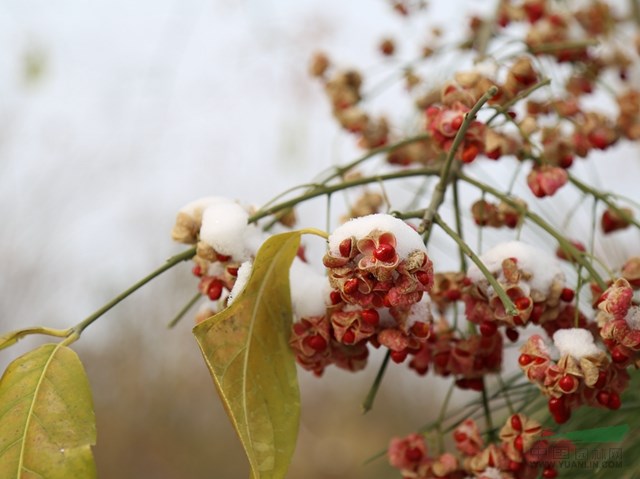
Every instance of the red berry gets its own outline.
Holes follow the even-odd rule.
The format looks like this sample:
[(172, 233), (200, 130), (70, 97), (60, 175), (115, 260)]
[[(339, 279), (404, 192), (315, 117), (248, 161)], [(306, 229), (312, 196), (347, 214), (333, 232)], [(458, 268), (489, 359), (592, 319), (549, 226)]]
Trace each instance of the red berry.
[(480, 325), (479, 329), (482, 336), (487, 337), (493, 336), (496, 332), (498, 327), (496, 323), (497, 322), (485, 320)]
[(554, 419), (557, 424), (563, 424), (567, 422), (570, 418), (570, 412), (565, 412), (561, 414), (559, 414), (554, 416)]
[(391, 351), (390, 356), (393, 361), (398, 364), (403, 362), (406, 358), (408, 354), (408, 353), (406, 349), (401, 351)]
[(452, 93), (456, 92), (456, 88), (454, 85), (450, 84), (446, 86), (444, 92), (445, 95), (448, 95)]
[(295, 334), (300, 335), (304, 334), (307, 330), (307, 327), (302, 323), (295, 323), (293, 326), (293, 330)]
[(342, 257), (350, 257), (352, 246), (352, 240), (350, 238), (343, 240), (339, 245), (339, 251)]
[(344, 292), (347, 294), (351, 294), (355, 293), (358, 289), (358, 281), (356, 278), (352, 278), (345, 282), (344, 287)]
[(558, 398), (550, 398), (548, 402), (548, 407), (550, 411), (554, 416), (558, 414), (562, 413), (566, 410), (565, 406), (564, 397), (560, 397)]
[(527, 354), (521, 354), (518, 361), (521, 366), (526, 366), (528, 365), (533, 361), (533, 357)]
[(606, 134), (603, 131), (597, 130), (589, 134), (588, 137), (589, 140), (595, 148), (602, 150), (606, 149), (609, 145), (609, 141)]
[(422, 459), (423, 455), (422, 451), (418, 448), (416, 447), (412, 447), (414, 448), (408, 448), (405, 452), (405, 457), (408, 461), (413, 462), (418, 462)]
[(543, 313), (545, 308), (544, 304), (538, 303), (534, 303), (530, 316), (530, 320), (535, 323), (539, 320)]
[(500, 147), (497, 147), (492, 150), (488, 152), (485, 152), (485, 156), (490, 159), (495, 160), (499, 159), (502, 154), (502, 151)]
[(479, 152), (479, 148), (475, 145), (469, 145), (463, 149), (461, 156), (461, 159), (463, 163), (471, 163), (477, 156)]
[(449, 360), (450, 354), (447, 352), (439, 352), (441, 353), (437, 353), (434, 357), (434, 362), (438, 368), (445, 368)]
[(466, 440), (467, 440), (468, 436), (467, 434), (461, 431), (455, 431), (453, 435), (454, 440), (457, 442), (462, 442)]
[(611, 357), (613, 362), (618, 364), (623, 363), (628, 360), (628, 356), (619, 348), (614, 348), (612, 352), (611, 353)]
[(430, 274), (429, 274), (425, 271), (418, 271), (416, 274), (418, 281), (422, 284), (426, 286), (430, 284), (432, 280), (432, 278)]
[(364, 322), (370, 325), (376, 327), (379, 323), (379, 316), (378, 312), (374, 309), (366, 309), (361, 312), (361, 317)]
[(231, 256), (219, 254), (219, 253), (215, 256), (217, 256), (217, 260), (221, 262), (226, 262), (230, 260), (231, 258)]
[(227, 271), (231, 276), (237, 277), (239, 267), (229, 267), (228, 266)]
[(605, 386), (607, 378), (607, 373), (604, 371), (600, 371), (599, 373), (597, 382), (592, 386), (596, 389), (600, 389)]
[[(601, 220), (601, 228), (605, 234), (628, 227), (630, 223), (626, 219), (619, 215), (611, 209), (604, 210)], [(627, 215), (631, 216), (630, 210), (622, 209)]]
[(558, 473), (556, 469), (551, 467), (548, 467), (543, 470), (542, 477), (545, 479), (555, 479), (558, 475)]
[(523, 452), (524, 444), (522, 435), (518, 435), (515, 439), (514, 442), (514, 446), (519, 452)]
[(461, 115), (456, 117), (451, 121), (451, 125), (453, 129), (458, 130), (461, 126), (463, 122), (463, 118)]
[(534, 23), (541, 19), (545, 12), (545, 7), (542, 1), (538, 3), (525, 3), (523, 7), (527, 16), (527, 18), (530, 23)]
[(608, 406), (609, 398), (610, 400), (610, 395), (608, 392), (604, 391), (599, 391), (601, 392), (598, 392), (596, 397), (598, 402), (602, 405), (604, 406)]
[(570, 302), (573, 301), (574, 297), (575, 294), (573, 290), (569, 288), (564, 288), (561, 293), (561, 299), (566, 302)]
[(519, 471), (523, 467), (523, 463), (514, 461), (510, 460), (512, 461), (509, 461), (509, 465), (508, 467), (510, 471), (515, 472)]
[(428, 324), (420, 321), (416, 321), (411, 327), (410, 330), (412, 334), (416, 337), (421, 338), (427, 338), (430, 333), (430, 328)]
[(318, 352), (324, 351), (327, 347), (327, 341), (320, 335), (315, 335), (309, 336), (306, 340), (307, 344), (313, 349)]
[(568, 169), (573, 163), (574, 159), (573, 155), (568, 154), (563, 156), (562, 156), (559, 161), (559, 166), (565, 169)]
[(607, 407), (610, 409), (615, 410), (619, 409), (621, 405), (621, 400), (618, 394), (614, 392), (611, 392), (607, 403)]
[(467, 382), (467, 388), (476, 391), (482, 391), (484, 387), (484, 383), (482, 378), (469, 378)]
[(218, 300), (220, 297), (222, 293), (223, 288), (223, 284), (222, 282), (218, 280), (213, 280), (215, 281), (212, 281), (208, 288), (207, 293), (208, 297), (213, 301)]
[(530, 298), (528, 297), (520, 297), (515, 300), (514, 303), (517, 309), (521, 311), (528, 309), (532, 302)]
[(202, 269), (200, 265), (198, 264), (196, 264), (192, 269), (192, 274), (197, 277), (203, 276), (202, 275)]
[(335, 305), (341, 302), (342, 299), (340, 294), (339, 291), (334, 291), (336, 290), (330, 292), (330, 300), (333, 305)]
[(395, 257), (396, 253), (395, 249), (392, 245), (383, 243), (376, 248), (373, 253), (374, 258), (380, 261), (385, 262), (389, 262)]
[(574, 378), (573, 377), (569, 375), (565, 375), (560, 379), (559, 384), (560, 389), (566, 393), (569, 393), (573, 391), (575, 387), (576, 383)]
[(519, 333), (516, 329), (512, 328), (507, 328), (505, 332), (507, 337), (510, 341), (515, 342), (517, 341), (519, 337)]
[(342, 339), (341, 343), (345, 344), (350, 345), (354, 343), (355, 341), (355, 334), (352, 330), (348, 330), (343, 334)]
[(459, 300), (462, 296), (460, 291), (456, 289), (452, 289), (454, 290), (449, 290), (443, 293), (443, 295), (447, 300), (452, 302), (455, 301)]
[(522, 423), (519, 415), (515, 414), (517, 415), (512, 415), (510, 420), (512, 428), (516, 430), (517, 431), (522, 431)]

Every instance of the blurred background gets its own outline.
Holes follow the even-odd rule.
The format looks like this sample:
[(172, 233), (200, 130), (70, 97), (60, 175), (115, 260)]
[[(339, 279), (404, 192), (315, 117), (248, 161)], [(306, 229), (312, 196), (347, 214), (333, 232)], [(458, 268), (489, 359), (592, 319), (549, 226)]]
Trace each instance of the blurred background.
[[(415, 57), (431, 26), (445, 20), (454, 32), (464, 28), (459, 12), (472, 3), (460, 0), (435, 3), (428, 16), (413, 20), (394, 15), (384, 0), (235, 0), (110, 0), (81, 1), (7, 0), (0, 4), (0, 253), (0, 326), (2, 331), (35, 324), (64, 328), (76, 323), (182, 248), (172, 243), (169, 234), (178, 209), (191, 200), (208, 195), (226, 196), (261, 205), (288, 187), (304, 183), (329, 166), (357, 157), (352, 138), (338, 132), (319, 83), (307, 77), (307, 63), (313, 51), (324, 49), (340, 65), (361, 67), (371, 85), (384, 85), (400, 63), (380, 58), (375, 48), (383, 34), (403, 39), (405, 59)], [(91, 326), (75, 346), (85, 365), (93, 391), (98, 425), (97, 465), (101, 478), (247, 478), (248, 470), (239, 442), (231, 429), (191, 333), (192, 314), (171, 331), (165, 325), (192, 296), (196, 285), (187, 264), (168, 272)], [(363, 466), (363, 461), (386, 447), (390, 436), (407, 434), (436, 417), (447, 384), (431, 376), (419, 378), (404, 366), (390, 366), (373, 411), (363, 417), (359, 409), (383, 357), (373, 354), (368, 369), (356, 375), (330, 369), (321, 380), (301, 370), (303, 413), (299, 444), (289, 478), (396, 478), (384, 459)], [(393, 92), (375, 99), (378, 110), (406, 121), (412, 104), (399, 105)], [(1, 367), (43, 341), (30, 338), (0, 353)], [(302, 210), (301, 224), (324, 227), (314, 220), (325, 211), (321, 201)], [(453, 59), (432, 74), (443, 79), (456, 65)], [(478, 1), (472, 5), (479, 12), (492, 2)], [(447, 263), (446, 246), (441, 264)]]

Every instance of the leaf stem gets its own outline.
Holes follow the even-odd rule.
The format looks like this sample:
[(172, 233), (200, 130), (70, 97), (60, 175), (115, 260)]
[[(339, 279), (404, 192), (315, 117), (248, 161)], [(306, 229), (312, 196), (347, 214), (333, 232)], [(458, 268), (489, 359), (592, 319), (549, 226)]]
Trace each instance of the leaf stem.
[(253, 223), (265, 217), (308, 200), (321, 196), (331, 194), (337, 191), (345, 190), (353, 187), (376, 182), (420, 176), (434, 176), (439, 174), (440, 170), (435, 167), (426, 167), (422, 168), (396, 171), (388, 174), (365, 177), (343, 182), (339, 184), (325, 186), (305, 192), (305, 193), (291, 199), (259, 211), (249, 217), (249, 222)]
[(458, 149), (464, 140), (467, 130), (475, 119), (477, 113), (487, 101), (493, 97), (498, 91), (497, 87), (492, 86), (482, 96), (465, 116), (463, 122), (456, 134), (441, 170), (440, 179), (436, 186), (429, 205), (426, 210), (418, 232), (422, 234), (426, 233), (430, 228), (433, 221), (433, 218), (443, 201), (447, 186), (451, 178), (449, 178), (454, 158)]
[(379, 154), (391, 152), (404, 146), (421, 141), (429, 139), (431, 135), (424, 133), (403, 139), (397, 142), (372, 149), (362, 156), (345, 165), (333, 168), (334, 172), (321, 182), (325, 184), (334, 179), (342, 176), (355, 167), (375, 156)]
[(170, 329), (176, 326), (177, 324), (195, 304), (203, 295), (199, 292), (193, 296), (175, 316), (168, 324), (167, 327)]
[(365, 414), (370, 410), (371, 410), (376, 396), (383, 378), (390, 358), (390, 350), (387, 351), (379, 369), (372, 385), (365, 399), (362, 404), (362, 413)]
[[(458, 182), (454, 180), (452, 189), (453, 191), (453, 197), (454, 209), (456, 225), (456, 231), (461, 240), (464, 240), (463, 230), (462, 223), (461, 211), (459, 199), (459, 193)], [(462, 246), (458, 244), (460, 263), (460, 271), (466, 272), (467, 268), (467, 264), (465, 255)]]
[(511, 106), (515, 105), (519, 101), (527, 97), (537, 90), (541, 88), (550, 84), (551, 82), (550, 78), (546, 78), (524, 90), (503, 104), (504, 105), (495, 106), (496, 112), (487, 120), (486, 125), (488, 126), (492, 123), (494, 119), (501, 115), (506, 114)]
[(508, 389), (505, 384), (501, 374), (497, 375), (499, 381), (503, 397), (504, 397), (507, 406), (511, 415), (515, 413)]
[(516, 209), (557, 240), (561, 248), (570, 254), (581, 265), (586, 269), (594, 280), (603, 291), (607, 288), (606, 284), (600, 275), (589, 261), (586, 261), (584, 254), (574, 246), (561, 234), (541, 217), (537, 214), (530, 211), (519, 203), (515, 201), (513, 197), (504, 194), (492, 187), (461, 173), (458, 176), (459, 179), (475, 186), (481, 190), (486, 192), (503, 201)]
[(533, 54), (546, 53), (552, 53), (560, 51), (565, 51), (580, 50), (590, 46), (597, 46), (600, 42), (594, 38), (589, 38), (587, 39), (573, 40), (556, 42), (552, 42), (535, 46), (528, 47), (529, 52)]
[(39, 334), (49, 336), (62, 338), (66, 337), (70, 334), (70, 330), (68, 329), (63, 330), (37, 326), (30, 327), (20, 330), (10, 332), (0, 336), (0, 350), (4, 349), (16, 343), (23, 338), (29, 335), (34, 335)]
[(436, 426), (438, 433), (438, 442), (440, 453), (444, 453), (444, 440), (442, 428), (442, 423), (444, 422), (446, 414), (450, 401), (453, 391), (455, 388), (455, 382), (452, 382), (450, 385), (442, 404), (440, 410), (437, 420)]
[(70, 329), (70, 334), (68, 338), (69, 343), (78, 339), (84, 330), (95, 321), (123, 300), (161, 274), (182, 262), (191, 259), (195, 254), (197, 248), (193, 247), (168, 259), (167, 262), (149, 274), (121, 293), (85, 319)]
[(486, 383), (486, 379), (487, 378), (483, 377), (482, 398), (482, 403), (485, 420), (488, 431), (488, 442), (492, 442), (496, 439), (495, 434), (491, 412), (489, 406)]
[(474, 263), (480, 270), (494, 289), (504, 306), (506, 312), (510, 315), (514, 316), (518, 314), (517, 309), (512, 301), (490, 271), (486, 267), (482, 261), (462, 239), (461, 237), (446, 224), (437, 213), (434, 218), (434, 222), (451, 238), (458, 244), (461, 249)]
[(621, 209), (613, 202), (608, 198), (611, 196), (607, 193), (601, 192), (588, 185), (570, 174), (568, 177), (570, 182), (583, 192), (592, 196), (596, 199), (605, 203), (610, 209), (624, 220), (640, 229), (640, 222), (627, 212)]

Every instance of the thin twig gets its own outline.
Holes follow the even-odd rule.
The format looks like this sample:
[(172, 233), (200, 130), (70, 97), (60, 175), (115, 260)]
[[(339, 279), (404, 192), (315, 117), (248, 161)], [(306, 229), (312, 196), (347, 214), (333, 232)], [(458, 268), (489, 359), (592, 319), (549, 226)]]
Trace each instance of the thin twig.
[(505, 310), (509, 315), (514, 316), (518, 314), (518, 312), (513, 302), (493, 275), (486, 267), (482, 261), (473, 251), (456, 233), (456, 232), (447, 225), (437, 213), (434, 218), (434, 222), (451, 238), (458, 244), (463, 251), (474, 263), (482, 273), (493, 288), (503, 304)]
[(199, 292), (194, 295), (167, 325), (168, 328), (174, 328), (177, 324), (195, 304), (203, 295)]
[(372, 385), (365, 399), (362, 404), (362, 410), (363, 414), (367, 413), (372, 408), (373, 404), (386, 370), (389, 361), (390, 355), (390, 350), (387, 350), (385, 356)]
[(467, 131), (476, 117), (477, 113), (487, 101), (493, 97), (498, 91), (497, 87), (492, 85), (476, 103), (470, 111), (466, 114), (462, 123), (455, 136), (442, 168), (439, 181), (436, 186), (429, 205), (426, 211), (418, 231), (421, 235), (430, 229), (433, 218), (443, 201), (447, 186), (450, 180), (450, 174), (453, 162), (458, 149), (464, 140)]

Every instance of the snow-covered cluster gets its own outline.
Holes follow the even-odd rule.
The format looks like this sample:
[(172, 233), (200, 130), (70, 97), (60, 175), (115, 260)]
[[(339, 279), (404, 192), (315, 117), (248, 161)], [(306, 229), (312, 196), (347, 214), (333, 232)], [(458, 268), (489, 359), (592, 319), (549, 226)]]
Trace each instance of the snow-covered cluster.
[(464, 297), (467, 318), (477, 324), (495, 321), (508, 327), (522, 326), (529, 322), (536, 324), (543, 324), (558, 318), (562, 308), (573, 300), (574, 293), (571, 289), (565, 288), (565, 278), (558, 259), (539, 249), (518, 240), (499, 244), (482, 255), (480, 259), (490, 273), (502, 287), (514, 304), (518, 314), (509, 314), (498, 294), (479, 268), (474, 264), (466, 272), (470, 285), (465, 291)]
[[(401, 220), (387, 214), (373, 214), (348, 221), (329, 236), (327, 252), (322, 260), (329, 275), (321, 280), (302, 262), (294, 263), (291, 274), (292, 297), (298, 320), (293, 326), (291, 342), (299, 364), (319, 375), (330, 363), (351, 370), (357, 370), (364, 367), (368, 353), (367, 344), (388, 347), (395, 362), (401, 362), (411, 353), (417, 353), (430, 334), (432, 318), (429, 298), (425, 294), (433, 283), (432, 265), (421, 237), (413, 228)], [(328, 291), (329, 307), (322, 306)]]
[[(200, 279), (198, 289), (213, 302), (226, 297), (231, 303), (248, 278), (251, 262), (266, 237), (255, 225), (248, 223), (250, 209), (228, 198), (212, 196), (199, 199), (188, 204), (179, 210), (172, 232), (173, 239), (182, 243), (196, 245), (195, 265), (193, 269), (194, 275)], [(240, 277), (241, 281), (233, 294), (229, 294)], [(214, 305), (210, 305), (205, 309), (212, 312), (217, 309)]]
[(324, 265), (328, 268), (330, 284), (341, 296), (342, 301), (364, 307), (382, 307), (407, 306), (419, 301), (425, 291), (429, 290), (433, 283), (433, 268), (420, 235), (410, 226), (401, 220), (387, 214), (375, 214), (351, 220), (335, 230), (329, 238), (329, 249), (323, 259)]
[(569, 328), (558, 330), (553, 336), (553, 346), (549, 345), (538, 335), (532, 335), (522, 347), (519, 363), (528, 379), (539, 387), (549, 399), (548, 403), (550, 412), (557, 423), (564, 423), (570, 418), (572, 410), (582, 405), (618, 409), (621, 405), (620, 395), (627, 385), (629, 377), (626, 371), (611, 361), (605, 351), (596, 345), (594, 336), (590, 330), (582, 328)]

